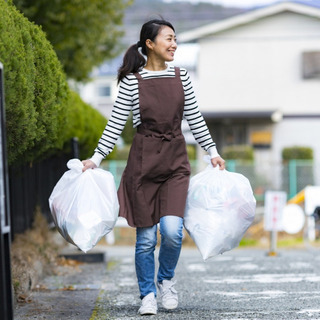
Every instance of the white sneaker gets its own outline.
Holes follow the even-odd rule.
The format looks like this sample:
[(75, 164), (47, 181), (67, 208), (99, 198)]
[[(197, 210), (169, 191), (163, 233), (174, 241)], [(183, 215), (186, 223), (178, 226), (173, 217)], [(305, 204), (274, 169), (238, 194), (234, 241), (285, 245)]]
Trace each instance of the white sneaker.
[(138, 313), (141, 315), (156, 315), (157, 313), (157, 302), (155, 296), (153, 292), (150, 293), (142, 299), (142, 303), (140, 309), (139, 307)]
[(160, 292), (163, 308), (171, 310), (177, 308), (178, 304), (178, 297), (177, 292), (173, 286), (174, 286), (176, 282), (175, 281), (167, 280), (163, 280), (162, 284), (159, 283), (157, 284)]

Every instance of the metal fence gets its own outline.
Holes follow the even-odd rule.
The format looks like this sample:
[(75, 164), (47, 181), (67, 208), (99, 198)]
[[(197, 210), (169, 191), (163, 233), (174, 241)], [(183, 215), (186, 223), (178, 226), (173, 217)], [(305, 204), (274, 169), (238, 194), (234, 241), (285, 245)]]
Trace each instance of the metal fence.
[(42, 161), (31, 164), (26, 164), (9, 168), (9, 180), (11, 200), (10, 202), (11, 210), (12, 233), (14, 234), (23, 232), (32, 227), (36, 207), (39, 206), (42, 214), (46, 217), (49, 222), (52, 222), (51, 214), (49, 208), (48, 199), (55, 185), (67, 169), (66, 163), (70, 159), (69, 155), (61, 155), (52, 157)]
[[(9, 170), (9, 182), (11, 199), (10, 203), (11, 211), (11, 227), (12, 234), (20, 233), (28, 229), (32, 226), (35, 210), (38, 205), (42, 212), (51, 223), (52, 220), (48, 204), (48, 199), (55, 185), (62, 175), (67, 169), (66, 164), (71, 155), (62, 155), (53, 157), (32, 165), (25, 165), (17, 167), (11, 167)], [(308, 185), (316, 185), (317, 181), (315, 172), (317, 167), (311, 161), (301, 161), (293, 160), (286, 164), (258, 163), (249, 163), (229, 160), (227, 163), (227, 170), (240, 173), (248, 178), (252, 186), (256, 198), (260, 206), (264, 206), (264, 195), (266, 190), (281, 190), (287, 192), (288, 198), (292, 197)], [(112, 173), (115, 178), (115, 182), (118, 188), (120, 183), (121, 177), (126, 165), (126, 161), (109, 160), (102, 162), (102, 167)], [(204, 164), (196, 161), (190, 161), (192, 176), (203, 169)]]
[[(281, 190), (286, 192), (289, 200), (291, 198), (308, 185), (315, 185), (319, 184), (316, 172), (317, 166), (312, 161), (292, 160), (286, 163), (273, 163), (269, 162), (263, 163), (247, 162), (232, 160), (227, 160), (227, 171), (240, 173), (247, 177), (249, 180), (259, 205), (264, 206), (264, 195), (267, 190)], [(102, 167), (112, 173), (115, 178), (116, 185), (119, 186), (121, 176), (126, 165), (126, 161), (109, 160), (102, 163)], [(190, 161), (192, 174), (193, 175), (200, 171), (203, 167), (203, 164), (199, 164), (197, 161)]]

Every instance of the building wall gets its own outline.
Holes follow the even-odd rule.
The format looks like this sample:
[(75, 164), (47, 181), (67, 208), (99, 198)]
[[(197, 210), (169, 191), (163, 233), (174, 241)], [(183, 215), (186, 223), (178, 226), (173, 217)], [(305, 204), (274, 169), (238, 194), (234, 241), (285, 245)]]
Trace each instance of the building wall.
[[(285, 119), (281, 122), (274, 126), (273, 133), (272, 158), (277, 161), (281, 159), (281, 152), (284, 147), (299, 146), (312, 147), (314, 154), (315, 169), (319, 170), (320, 166), (320, 145), (319, 141), (320, 135), (320, 118), (311, 118), (303, 119), (295, 118), (293, 119)], [(320, 184), (320, 172), (316, 171), (315, 174), (316, 181)]]
[(116, 80), (116, 75), (111, 75), (109, 76), (97, 76), (90, 82), (82, 86), (80, 93), (82, 99), (91, 105), (96, 109), (102, 113), (105, 117), (109, 118), (111, 114), (112, 108), (118, 92), (118, 88)]
[(200, 41), (200, 51), (198, 71), (199, 89), (199, 100), (202, 110), (207, 111), (242, 111), (275, 110), (279, 109), (286, 114), (320, 113), (319, 102), (319, 80), (306, 80), (302, 78), (302, 51), (320, 51), (320, 20), (289, 12), (285, 12), (261, 20), (226, 31), (204, 39)]
[[(265, 173), (275, 185), (280, 187), (281, 173), (281, 154), (283, 148), (294, 146), (305, 146), (313, 148), (315, 163), (315, 183), (320, 185), (320, 145), (317, 137), (320, 137), (320, 98), (319, 91), (320, 79), (303, 79), (302, 72), (302, 53), (306, 51), (320, 51), (320, 19), (289, 12), (284, 12), (273, 16), (264, 18), (249, 24), (238, 26), (230, 30), (199, 40), (200, 47), (198, 69), (198, 98), (201, 110), (206, 112), (239, 111), (255, 111), (280, 110), (285, 117), (275, 124), (271, 120), (257, 124), (247, 123), (248, 141), (250, 145), (250, 137), (253, 132), (271, 132), (272, 140), (270, 147), (265, 149), (255, 149), (255, 158), (259, 171)], [(286, 117), (286, 115), (294, 115), (297, 117)]]

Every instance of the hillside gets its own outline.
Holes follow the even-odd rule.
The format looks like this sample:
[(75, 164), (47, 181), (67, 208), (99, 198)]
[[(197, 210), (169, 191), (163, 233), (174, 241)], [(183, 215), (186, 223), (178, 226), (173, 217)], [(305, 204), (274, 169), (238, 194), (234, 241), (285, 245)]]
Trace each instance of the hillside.
[[(179, 39), (179, 33), (204, 25), (242, 13), (246, 11), (259, 8), (259, 6), (248, 8), (247, 9), (236, 7), (225, 7), (218, 5), (205, 2), (201, 2), (194, 4), (187, 1), (167, 2), (163, 0), (135, 0), (133, 4), (125, 12), (124, 22), (126, 33), (123, 41), (126, 47), (127, 46), (138, 41), (140, 28), (143, 23), (149, 19), (162, 17), (163, 18), (170, 21), (175, 27), (178, 39)], [(294, 0), (291, 2), (294, 2), (311, 6), (320, 7), (320, 0)]]
[(187, 1), (171, 2), (169, 3), (162, 0), (135, 0), (132, 6), (128, 7), (125, 13), (124, 21), (126, 33), (124, 40), (125, 45), (129, 45), (136, 42), (139, 38), (139, 33), (142, 24), (149, 19), (161, 17), (171, 22), (174, 26), (178, 37), (181, 32), (207, 24), (216, 21), (239, 14), (245, 9), (225, 7), (203, 2), (204, 3), (193, 4)]

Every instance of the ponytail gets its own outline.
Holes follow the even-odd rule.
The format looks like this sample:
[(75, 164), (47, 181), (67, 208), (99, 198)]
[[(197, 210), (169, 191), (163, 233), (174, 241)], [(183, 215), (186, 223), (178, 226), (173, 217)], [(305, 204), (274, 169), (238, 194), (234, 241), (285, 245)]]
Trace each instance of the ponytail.
[[(154, 42), (156, 37), (163, 26), (168, 26), (175, 32), (174, 28), (170, 22), (163, 20), (154, 19), (147, 22), (142, 26), (140, 33), (140, 41), (128, 48), (124, 56), (122, 64), (118, 71), (118, 85), (124, 77), (130, 73), (135, 73), (146, 64), (146, 60), (143, 55), (147, 56), (146, 40), (149, 39)], [(142, 54), (137, 50), (140, 46)]]
[(124, 56), (122, 65), (121, 66), (118, 71), (118, 85), (122, 79), (127, 75), (130, 73), (134, 73), (138, 72), (139, 69), (145, 65), (146, 61), (142, 54), (138, 51), (138, 46), (141, 44), (138, 42), (139, 43), (133, 45), (129, 47)]

